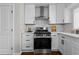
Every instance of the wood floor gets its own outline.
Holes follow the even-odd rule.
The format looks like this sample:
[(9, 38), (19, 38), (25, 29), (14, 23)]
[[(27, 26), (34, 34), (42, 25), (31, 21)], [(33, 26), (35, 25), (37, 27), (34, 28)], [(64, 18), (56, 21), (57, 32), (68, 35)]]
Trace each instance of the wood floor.
[(34, 54), (34, 52), (22, 52), (21, 56), (22, 55), (63, 55), (58, 51), (53, 51), (50, 53), (40, 53)]

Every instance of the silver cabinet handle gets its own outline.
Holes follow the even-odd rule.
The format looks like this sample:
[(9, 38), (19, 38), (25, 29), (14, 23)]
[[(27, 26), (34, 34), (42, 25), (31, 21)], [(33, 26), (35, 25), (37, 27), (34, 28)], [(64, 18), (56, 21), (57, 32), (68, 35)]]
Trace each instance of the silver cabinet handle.
[(25, 36), (29, 36), (31, 35), (27, 35)]
[(31, 40), (27, 40), (25, 41), (29, 41)]
[(61, 40), (61, 44), (64, 45), (64, 40)]
[(62, 36), (62, 38), (66, 38), (64, 37)]
[(26, 48), (29, 48), (31, 46), (26, 46)]
[(51, 36), (55, 36), (57, 35), (53, 35)]

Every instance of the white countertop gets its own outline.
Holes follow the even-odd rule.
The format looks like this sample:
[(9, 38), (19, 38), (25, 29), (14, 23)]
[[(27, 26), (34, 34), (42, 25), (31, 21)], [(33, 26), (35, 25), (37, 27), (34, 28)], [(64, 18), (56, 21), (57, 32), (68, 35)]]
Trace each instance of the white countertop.
[[(78, 38), (79, 38), (79, 34), (68, 33), (64, 32), (51, 32), (52, 35), (61, 34), (73, 37)], [(34, 33), (32, 32), (23, 32), (26, 33)]]
[(79, 34), (68, 33), (62, 32), (58, 32), (58, 34), (62, 34), (73, 37), (78, 38), (79, 38)]

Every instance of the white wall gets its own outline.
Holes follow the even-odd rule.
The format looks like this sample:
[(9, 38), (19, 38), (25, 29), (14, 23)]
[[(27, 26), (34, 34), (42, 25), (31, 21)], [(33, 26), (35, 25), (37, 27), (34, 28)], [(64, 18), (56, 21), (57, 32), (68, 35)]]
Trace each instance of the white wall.
[(72, 24), (74, 24), (73, 28), (75, 29), (79, 29), (79, 8), (77, 8), (73, 11), (74, 17), (74, 23)]
[(69, 24), (65, 24), (64, 27), (64, 32), (72, 32), (73, 30), (73, 10), (71, 8), (71, 19), (70, 17), (71, 22)]
[(14, 13), (14, 53), (20, 53), (20, 44), (21, 38), (21, 34), (24, 30), (24, 5), (22, 4), (15, 4)]
[(78, 8), (79, 6), (79, 4), (77, 3), (75, 4), (69, 4), (71, 5), (67, 8), (70, 8), (72, 13), (71, 16), (71, 23), (69, 24), (65, 24), (64, 27), (64, 31), (67, 32), (73, 32), (74, 30), (73, 25), (74, 27), (74, 14), (73, 13), (74, 9)]

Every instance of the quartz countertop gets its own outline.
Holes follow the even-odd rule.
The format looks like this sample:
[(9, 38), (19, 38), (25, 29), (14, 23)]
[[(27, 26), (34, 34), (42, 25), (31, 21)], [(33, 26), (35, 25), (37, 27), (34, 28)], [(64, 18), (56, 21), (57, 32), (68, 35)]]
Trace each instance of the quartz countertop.
[(79, 34), (68, 33), (62, 32), (58, 32), (58, 34), (61, 34), (73, 37), (78, 38), (79, 38)]

